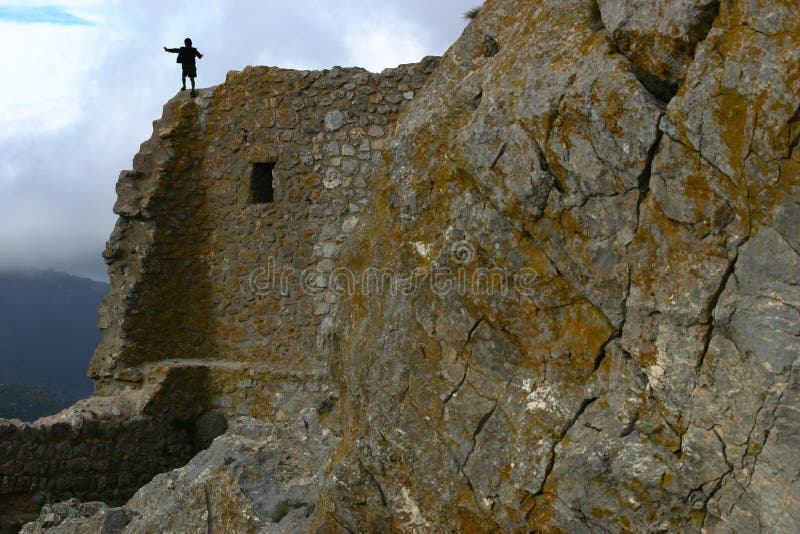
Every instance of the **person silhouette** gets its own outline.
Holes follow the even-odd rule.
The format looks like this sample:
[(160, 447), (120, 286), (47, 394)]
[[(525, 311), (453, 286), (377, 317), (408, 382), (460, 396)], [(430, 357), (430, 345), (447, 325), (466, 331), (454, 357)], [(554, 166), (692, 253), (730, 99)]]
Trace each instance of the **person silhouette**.
[(190, 38), (186, 38), (184, 42), (186, 46), (179, 48), (170, 48), (164, 47), (164, 51), (171, 53), (177, 53), (178, 55), (176, 62), (182, 64), (182, 90), (186, 90), (186, 80), (187, 76), (190, 78), (193, 95), (195, 92), (195, 79), (197, 75), (195, 58), (202, 58), (203, 56), (197, 49), (192, 46), (192, 42)]

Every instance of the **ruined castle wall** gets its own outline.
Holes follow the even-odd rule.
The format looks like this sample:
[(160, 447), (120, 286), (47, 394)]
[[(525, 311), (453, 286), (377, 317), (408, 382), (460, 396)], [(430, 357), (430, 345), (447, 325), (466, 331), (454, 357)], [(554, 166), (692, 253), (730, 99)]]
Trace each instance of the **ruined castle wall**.
[(6, 423), (0, 425), (3, 459), (0, 489), (5, 494), (26, 493), (32, 488), (59, 501), (79, 494), (85, 499), (104, 499), (112, 503), (128, 497), (157, 473), (184, 464), (197, 451), (192, 449), (191, 435), (184, 429), (158, 429), (154, 420), (143, 418), (111, 422), (91, 420), (79, 427), (64, 422), (39, 428), (35, 426)]
[(0, 420), (0, 532), (5, 532), (21, 521), (35, 516), (42, 504), (77, 497), (87, 501), (98, 500), (120, 504), (132, 496), (136, 490), (159, 473), (185, 464), (205, 443), (200, 443), (196, 425), (191, 421), (165, 420), (143, 414), (133, 417), (132, 408), (123, 401), (107, 399), (86, 400), (58, 415), (32, 423), (24, 423), (14, 420)]
[[(200, 367), (209, 371), (203, 404), (230, 414), (276, 417), (309, 396), (324, 404), (328, 400), (326, 335), (331, 327), (341, 289), (332, 285), (338, 251), (356, 226), (368, 200), (373, 173), (383, 165), (381, 151), (401, 109), (422, 86), (437, 60), (428, 58), (419, 64), (402, 66), (376, 75), (360, 69), (335, 68), (321, 73), (261, 67), (230, 73), (226, 83), (193, 99), (183, 94), (170, 103), (134, 162), (134, 169), (121, 174), (116, 212), (121, 216), (106, 251), (113, 288), (100, 313), (104, 335), (89, 371), (103, 393), (139, 386), (156, 368), (175, 375)], [(251, 182), (254, 165), (273, 163), (273, 202), (253, 203)]]
[[(88, 372), (96, 380), (95, 396), (69, 412), (29, 425), (6, 422), (0, 426), (0, 508), (6, 515), (37, 511), (41, 504), (71, 497), (119, 503), (159, 472), (181, 465), (223, 429), (215, 425), (198, 434), (197, 419), (211, 411), (229, 417), (245, 415), (276, 421), (295, 419), (304, 410), (312, 410), (323, 425), (337, 433), (333, 406), (338, 397), (328, 378), (328, 336), (342, 289), (332, 284), (339, 251), (355, 228), (369, 200), (372, 176), (384, 166), (381, 152), (400, 112), (425, 82), (438, 60), (430, 57), (419, 64), (402, 66), (376, 74), (357, 68), (312, 72), (260, 67), (230, 73), (226, 82), (192, 97), (184, 93), (171, 100), (133, 161), (133, 169), (120, 173), (114, 210), (120, 216), (104, 252), (112, 287), (97, 316), (103, 335)], [(254, 166), (273, 163), (271, 202), (254, 203), (251, 181)], [(102, 397), (126, 408), (104, 411)]]

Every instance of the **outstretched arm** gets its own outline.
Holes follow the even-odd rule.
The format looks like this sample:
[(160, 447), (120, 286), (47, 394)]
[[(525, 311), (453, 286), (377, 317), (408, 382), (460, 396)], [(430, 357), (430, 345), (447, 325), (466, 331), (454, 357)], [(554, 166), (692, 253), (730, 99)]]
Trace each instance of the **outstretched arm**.
[(180, 51), (180, 49), (176, 48), (170, 48), (164, 47), (164, 49), (166, 52), (175, 53), (179, 53)]
[(202, 55), (198, 50), (195, 49), (195, 51), (196, 57), (201, 58), (203, 57), (203, 53)]

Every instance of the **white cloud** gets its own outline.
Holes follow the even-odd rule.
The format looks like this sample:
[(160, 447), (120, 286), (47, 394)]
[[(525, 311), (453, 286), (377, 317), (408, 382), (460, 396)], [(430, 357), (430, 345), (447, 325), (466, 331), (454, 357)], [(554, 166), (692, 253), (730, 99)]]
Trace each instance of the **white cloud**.
[(57, 26), (45, 24), (24, 24), (0, 23), (0, 48), (6, 51), (17, 51), (0, 55), (0, 71), (10, 74), (0, 92), (0, 141), (15, 136), (53, 131), (64, 127), (77, 121), (82, 114), (82, 89), (93, 68), (93, 62), (89, 59), (100, 39), (101, 31), (94, 27), (78, 26)]
[(415, 62), (427, 54), (415, 33), (415, 28), (402, 25), (391, 25), (381, 21), (373, 20), (371, 21), (361, 21), (349, 24), (343, 37), (350, 57), (348, 63), (358, 65), (374, 72), (380, 71), (386, 67)]

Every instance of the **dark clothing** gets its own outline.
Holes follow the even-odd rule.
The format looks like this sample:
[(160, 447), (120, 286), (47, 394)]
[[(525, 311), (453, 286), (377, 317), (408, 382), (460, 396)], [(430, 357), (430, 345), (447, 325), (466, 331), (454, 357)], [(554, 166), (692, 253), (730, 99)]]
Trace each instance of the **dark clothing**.
[(187, 77), (193, 78), (197, 77), (196, 65), (192, 60), (191, 64), (187, 63), (182, 63), (182, 75)]
[(196, 48), (189, 46), (185, 46), (180, 48), (178, 52), (178, 56), (176, 62), (184, 65), (184, 69), (188, 65), (195, 66), (195, 58), (203, 57)]
[(196, 48), (189, 46), (184, 46), (179, 49), (175, 48), (168, 48), (167, 51), (173, 53), (179, 53), (176, 62), (182, 64), (183, 71), (183, 75), (191, 77), (196, 77), (196, 65), (195, 58), (202, 58), (202, 56)]

